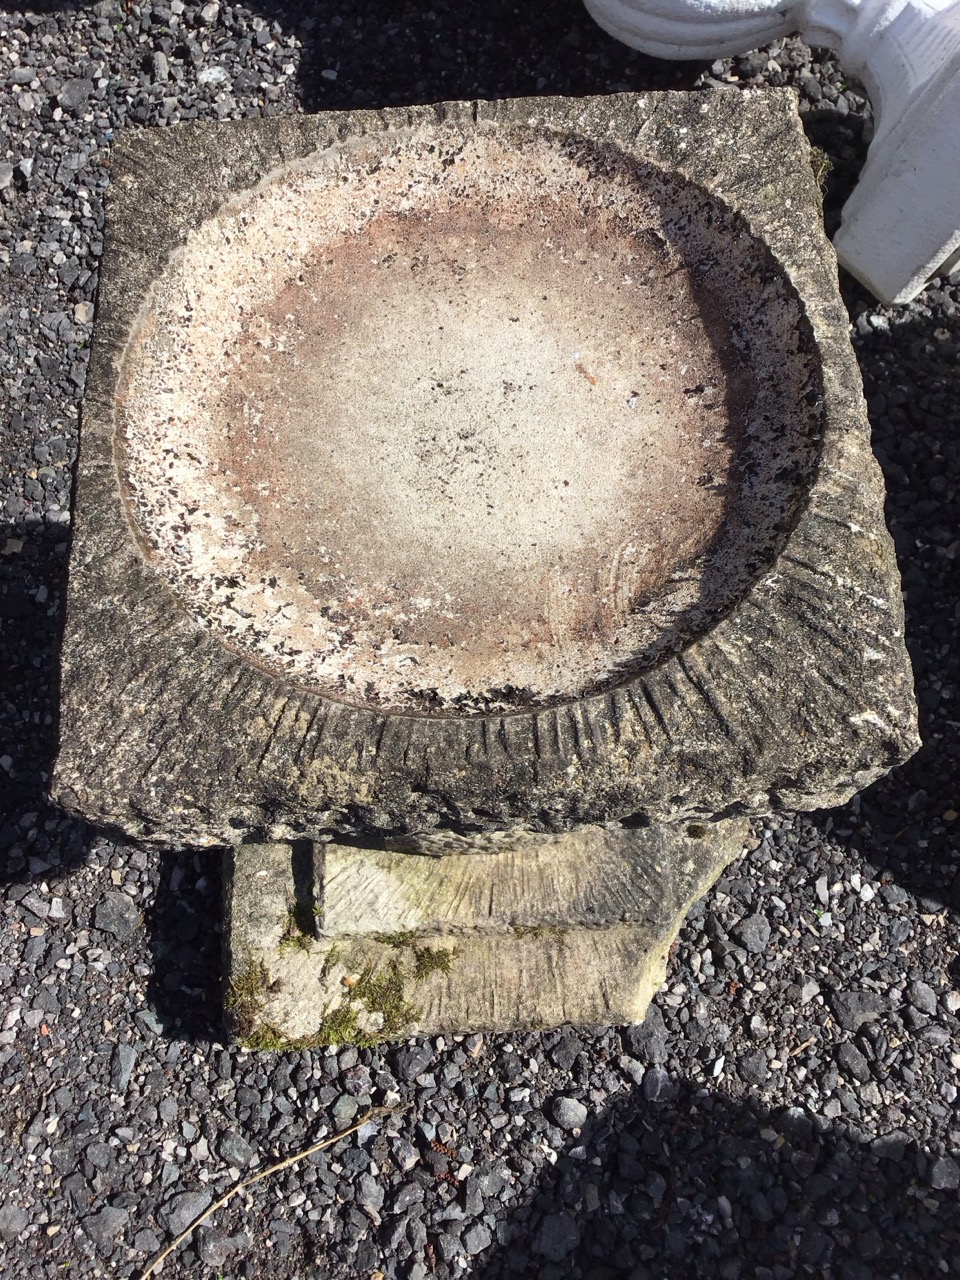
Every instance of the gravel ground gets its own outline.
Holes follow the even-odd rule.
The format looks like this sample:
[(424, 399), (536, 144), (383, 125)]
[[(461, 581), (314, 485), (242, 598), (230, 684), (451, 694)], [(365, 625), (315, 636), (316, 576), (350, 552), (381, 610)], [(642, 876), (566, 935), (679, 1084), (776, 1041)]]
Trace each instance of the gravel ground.
[(162, 857), (115, 845), (46, 805), (43, 788), (55, 742), (55, 678), (77, 421), (95, 291), (110, 138), (122, 126), (467, 97), (699, 86), (708, 94), (761, 84), (797, 86), (810, 136), (832, 159), (824, 212), (830, 228), (862, 162), (871, 127), (868, 103), (829, 57), (794, 40), (713, 66), (657, 63), (609, 41), (573, 0), (475, 5), (406, 2), (256, 8), (162, 0), (150, 5), (99, 3), (0, 13), (0, 350), (4, 403), (0, 426), (0, 844), (2, 1028), (0, 1032), (0, 1274), (133, 1277), (183, 1225), (239, 1178), (340, 1128), (371, 1102), (409, 1107), (259, 1185), (218, 1214), (163, 1268), (166, 1276), (392, 1278), (454, 1277), (627, 1280), (927, 1277), (960, 1273), (959, 976), (954, 914), (960, 907), (960, 708), (957, 704), (960, 522), (960, 275), (935, 281), (914, 305), (887, 311), (844, 280), (900, 557), (926, 744), (916, 760), (839, 812), (778, 818), (758, 829), (758, 842), (695, 911), (676, 946), (668, 981), (643, 1028), (417, 1041), (378, 1052), (346, 1050), (263, 1057), (223, 1045), (219, 1023), (218, 861), (208, 853)]

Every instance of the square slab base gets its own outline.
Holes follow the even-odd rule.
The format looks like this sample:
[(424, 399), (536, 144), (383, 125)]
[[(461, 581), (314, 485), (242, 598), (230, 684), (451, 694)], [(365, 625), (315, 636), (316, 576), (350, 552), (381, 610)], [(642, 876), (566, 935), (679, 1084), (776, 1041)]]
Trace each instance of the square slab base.
[(688, 910), (741, 851), (750, 832), (746, 820), (628, 830), (587, 827), (560, 836), (512, 835), (447, 841), (430, 853), (312, 842), (241, 845), (225, 854), (228, 1016), (233, 1034), (250, 1048), (280, 1049), (349, 1042), (367, 1043), (422, 1034), (531, 1029), (567, 1024), (608, 1025), (640, 1022), (665, 975), (667, 954)]

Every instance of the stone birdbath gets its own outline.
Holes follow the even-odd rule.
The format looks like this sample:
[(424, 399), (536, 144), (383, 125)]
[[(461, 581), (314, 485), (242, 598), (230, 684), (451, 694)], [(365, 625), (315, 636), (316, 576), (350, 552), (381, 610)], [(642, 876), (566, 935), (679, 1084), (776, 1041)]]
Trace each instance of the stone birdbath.
[(775, 92), (452, 104), (130, 133), (118, 143), (82, 435), (53, 795), (64, 806), (141, 843), (224, 849), (229, 1007), (235, 1033), (261, 1049), (451, 1031), (641, 1021), (685, 912), (744, 846), (748, 815), (837, 804), (910, 755), (918, 743), (896, 565), (882, 515), (883, 494), (816, 188), (791, 94)]

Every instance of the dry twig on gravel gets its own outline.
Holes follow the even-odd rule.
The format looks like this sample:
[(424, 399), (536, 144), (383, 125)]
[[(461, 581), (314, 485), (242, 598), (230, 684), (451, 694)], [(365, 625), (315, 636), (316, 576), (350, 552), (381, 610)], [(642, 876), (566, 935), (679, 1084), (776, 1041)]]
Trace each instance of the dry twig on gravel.
[(237, 1184), (193, 1221), (175, 1240), (153, 1259), (141, 1274), (140, 1280), (146, 1280), (155, 1274), (165, 1260), (181, 1246), (193, 1233), (202, 1224), (240, 1192), (354, 1133), (371, 1121), (396, 1112), (402, 1108), (382, 1106), (370, 1109), (351, 1126), (332, 1135), (274, 1164)]

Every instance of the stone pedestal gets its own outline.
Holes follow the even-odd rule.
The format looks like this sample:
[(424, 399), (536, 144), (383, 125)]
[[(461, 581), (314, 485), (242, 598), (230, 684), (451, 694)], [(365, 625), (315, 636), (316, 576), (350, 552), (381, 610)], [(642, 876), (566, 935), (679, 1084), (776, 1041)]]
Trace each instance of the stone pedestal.
[[(233, 848), (231, 966), (237, 1028), (261, 1040), (374, 1033), (377, 1001), (401, 1010), (378, 1031), (640, 1017), (684, 909), (740, 847), (741, 827), (715, 820), (840, 803), (916, 749), (915, 712), (896, 567), (847, 323), (793, 95), (778, 92), (471, 103), (135, 132), (116, 145), (99, 298), (82, 425), (53, 796), (64, 806), (141, 842)], [(305, 849), (324, 848), (325, 870), (305, 873)], [(323, 918), (308, 917), (296, 874)]]
[(562, 1024), (603, 1025), (640, 1022), (665, 975), (667, 953), (688, 910), (742, 849), (750, 827), (744, 819), (634, 830), (587, 827), (558, 836), (508, 836), (496, 841), (463, 842), (463, 851), (434, 854), (379, 850), (336, 843), (241, 845), (229, 853), (225, 875), (229, 1005), (233, 1032), (252, 1048), (275, 1048), (349, 1042), (363, 1043), (415, 1034), (532, 1029)]

